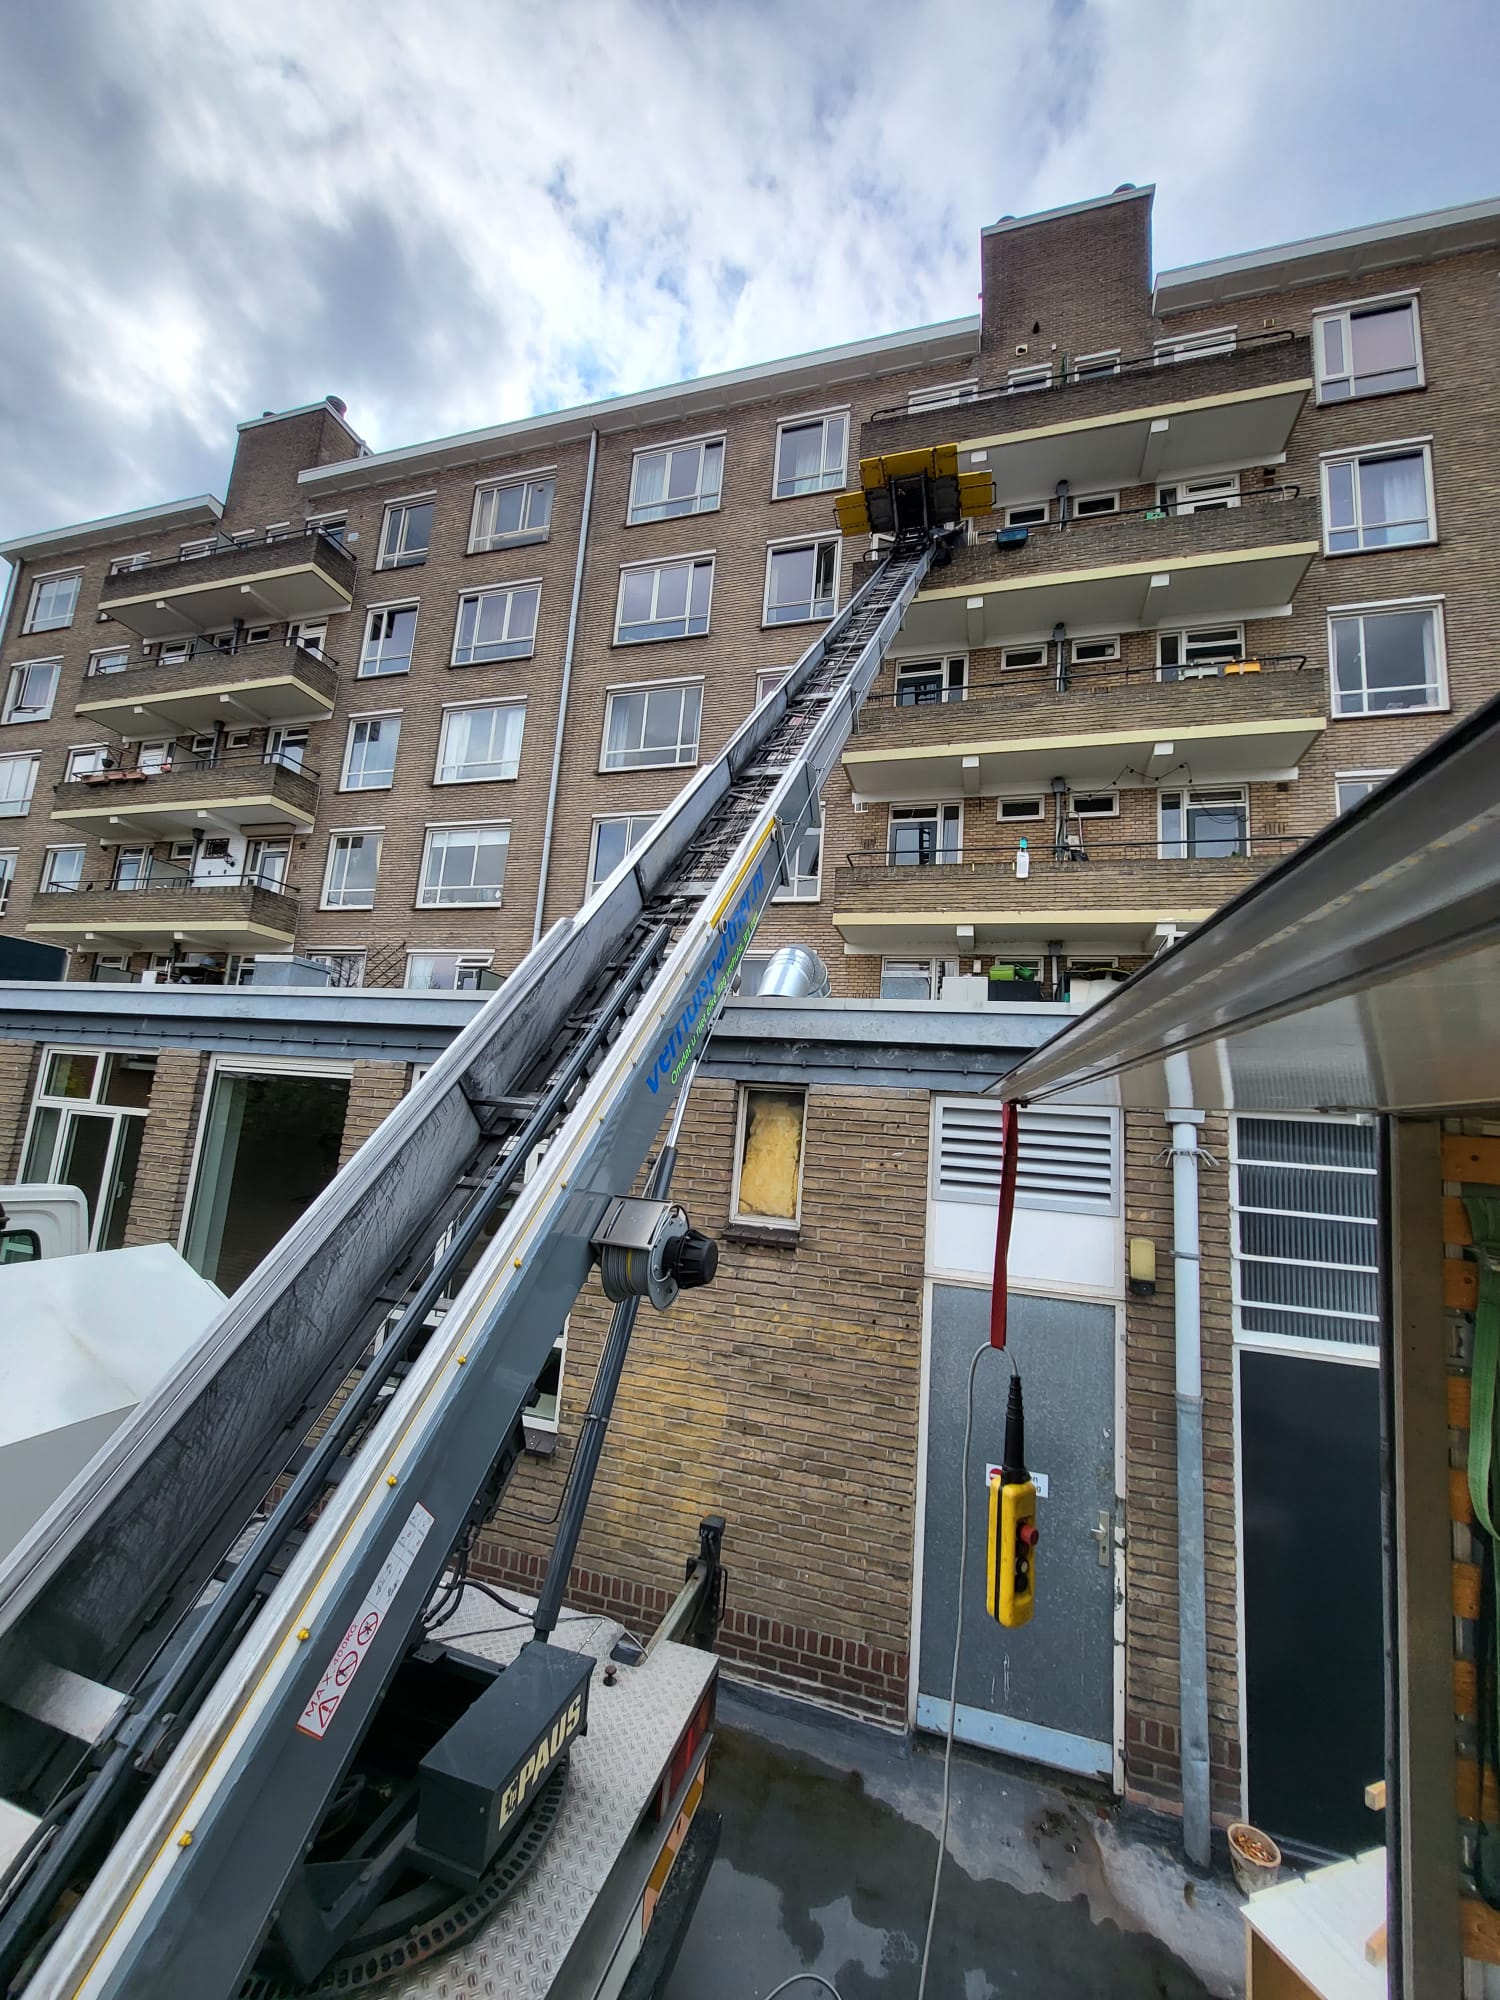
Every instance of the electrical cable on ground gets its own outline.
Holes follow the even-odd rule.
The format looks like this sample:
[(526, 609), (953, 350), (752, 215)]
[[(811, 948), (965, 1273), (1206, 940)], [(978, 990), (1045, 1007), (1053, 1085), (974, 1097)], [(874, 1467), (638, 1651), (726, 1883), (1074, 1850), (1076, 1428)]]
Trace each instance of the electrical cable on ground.
[(968, 1541), (969, 1492), (969, 1462), (973, 1432), (975, 1383), (979, 1364), (985, 1353), (1000, 1352), (1010, 1361), (1013, 1372), (1017, 1367), (1007, 1348), (995, 1348), (989, 1340), (974, 1353), (968, 1374), (964, 1440), (960, 1463), (961, 1506), (960, 1511), (960, 1553), (957, 1595), (957, 1612), (943, 1761), (943, 1787), (936, 1861), (917, 1989), (917, 2000), (924, 2000), (948, 1836), (951, 1798), (951, 1763), (955, 1737), (958, 1683), (963, 1642)]
[(833, 1995), (833, 2000), (842, 2000), (842, 1996), (831, 1982), (816, 1972), (802, 1971), (794, 1974), (780, 1983), (765, 1996), (765, 2000), (777, 2000), (777, 1996), (785, 1992), (792, 1986), (800, 1982), (809, 1981), (821, 1986), (827, 1993)]

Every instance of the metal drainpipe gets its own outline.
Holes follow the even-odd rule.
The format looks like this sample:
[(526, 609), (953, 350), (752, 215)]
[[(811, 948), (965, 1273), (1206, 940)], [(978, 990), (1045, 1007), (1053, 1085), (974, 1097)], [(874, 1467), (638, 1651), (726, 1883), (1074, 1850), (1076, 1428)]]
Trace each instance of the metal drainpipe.
[(591, 431), (577, 555), (571, 597), (554, 740), (553, 755), (544, 825), (532, 943), (536, 944), (542, 933), (550, 857), (559, 787), (566, 712), (574, 657), (577, 625), (590, 522), (599, 433), (596, 428)]
[(1211, 1834), (1206, 1609), (1202, 1370), (1200, 1295), (1199, 1163), (1198, 1129), (1205, 1115), (1200, 1111), (1175, 1109), (1165, 1114), (1170, 1127), (1173, 1174), (1176, 1424), (1179, 1628), (1179, 1729), (1185, 1853), (1192, 1864), (1207, 1869), (1210, 1860)]

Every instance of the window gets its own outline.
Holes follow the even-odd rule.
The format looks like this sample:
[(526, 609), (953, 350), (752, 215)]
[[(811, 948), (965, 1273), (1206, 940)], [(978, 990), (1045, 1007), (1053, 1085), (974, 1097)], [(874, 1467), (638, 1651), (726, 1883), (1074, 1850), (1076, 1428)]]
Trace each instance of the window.
[(90, 1249), (121, 1248), (157, 1060), (152, 1054), (44, 1051), (40, 1081), (33, 1105), (21, 1176), (22, 1182), (73, 1185), (84, 1193), (90, 1214)]
[(386, 569), (417, 565), (426, 561), (429, 550), (434, 503), (431, 499), (391, 504), (386, 509), (377, 568)]
[(840, 489), (844, 484), (848, 427), (848, 412), (840, 412), (781, 424), (778, 429), (775, 462), (774, 495), (777, 499)]
[(894, 703), (898, 706), (921, 705), (965, 700), (968, 662), (965, 655), (942, 660), (898, 662), (895, 673)]
[(11, 887), (14, 882), (18, 857), (18, 849), (0, 849), (0, 916), (4, 915), (8, 903)]
[(1239, 1117), (1234, 1122), (1235, 1299), (1240, 1335), (1253, 1343), (1258, 1337), (1322, 1346), (1332, 1343), (1374, 1350), (1378, 1343), (1377, 1163), (1375, 1127), (1340, 1121)]
[(23, 629), (27, 633), (65, 629), (72, 623), (81, 587), (82, 576), (77, 573), (64, 576), (40, 578), (33, 584)]
[(945, 980), (958, 975), (958, 959), (934, 959), (910, 960), (882, 958), (880, 995), (881, 999), (900, 1000), (933, 1001), (939, 997)]
[(74, 891), (82, 886), (85, 846), (49, 847), (45, 853), (40, 881), (41, 890), (45, 893)]
[(110, 882), (111, 890), (128, 892), (145, 887), (151, 877), (150, 850), (142, 847), (121, 847), (115, 851)]
[(12, 668), (8, 681), (1, 720), (5, 723), (19, 723), (43, 720), (50, 716), (62, 664), (57, 660), (23, 662)]
[(145, 551), (114, 559), (109, 563), (107, 573), (110, 578), (135, 572), (149, 566), (151, 559), (151, 551)]
[(1013, 821), (1042, 821), (1046, 816), (1046, 801), (1042, 796), (1035, 795), (1028, 797), (1002, 798), (997, 800), (996, 821), (1002, 823)]
[(819, 901), (821, 894), (821, 864), (823, 844), (823, 828), (820, 815), (819, 823), (807, 829), (792, 846), (788, 854), (786, 880), (773, 894), (773, 901)]
[(1118, 661), (1121, 655), (1121, 646), (1119, 637), (1093, 638), (1072, 641), (1071, 657), (1074, 664), (1092, 664)]
[(693, 441), (656, 450), (637, 452), (634, 457), (627, 520), (630, 525), (717, 510), (720, 506), (724, 444), (723, 439)]
[(340, 787), (344, 791), (388, 788), (392, 785), (401, 725), (401, 715), (354, 717), (349, 723)]
[(1159, 339), (1155, 343), (1155, 360), (1158, 365), (1232, 353), (1236, 344), (1236, 328), (1230, 327)]
[(1118, 348), (1074, 357), (1072, 373), (1075, 380), (1099, 379), (1120, 374), (1122, 352)]
[(525, 701), (452, 707), (443, 710), (435, 783), (450, 784), (515, 779), (518, 774), (525, 718)]
[(1336, 814), (1341, 815), (1352, 809), (1394, 773), (1391, 769), (1338, 773), (1335, 777), (1335, 800)]
[(322, 907), (333, 909), (370, 909), (374, 904), (383, 835), (380, 829), (335, 834), (330, 841), (322, 901)]
[(961, 858), (962, 834), (962, 806), (956, 803), (925, 806), (895, 807), (891, 809), (888, 842), (888, 858), (891, 864), (921, 866), (953, 862)]
[(777, 668), (758, 672), (757, 679), (756, 706), (764, 701), (768, 695), (780, 688), (789, 676), (791, 668)]
[(1021, 671), (1043, 669), (1051, 665), (1050, 648), (1044, 644), (1008, 647), (1002, 650), (1001, 660), (1002, 670)]
[(615, 640), (616, 644), (639, 643), (701, 635), (708, 632), (714, 567), (712, 556), (664, 564), (622, 568), (618, 601)]
[(149, 775), (158, 775), (170, 770), (175, 746), (170, 739), (139, 743), (137, 747), (135, 768)]
[(481, 977), (491, 966), (493, 954), (489, 952), (408, 952), (404, 985), (409, 989), (444, 991), (478, 991), (481, 986)]
[(247, 628), (242, 635), (242, 643), (247, 646), (265, 644), (270, 641), (272, 634), (272, 628), (268, 625)]
[(830, 618), (836, 609), (840, 545), (837, 538), (770, 548), (768, 552), (763, 622), (768, 625)]
[(88, 671), (90, 677), (115, 673), (126, 670), (129, 660), (129, 646), (113, 646), (95, 651), (90, 655)]
[(309, 952), (304, 954), (310, 962), (323, 968), (328, 974), (328, 986), (335, 988), (361, 988), (364, 982), (365, 956), (364, 952), (334, 953)]
[(1431, 603), (1413, 606), (1373, 607), (1365, 611), (1329, 613), (1330, 653), (1333, 675), (1332, 701), (1334, 716), (1413, 711), (1446, 705), (1441, 606)]
[(547, 540), (556, 482), (551, 477), (522, 479), (476, 488), (469, 546), (471, 553)]
[(1072, 792), (1068, 797), (1068, 815), (1078, 818), (1117, 817), (1119, 810), (1118, 792), (1103, 791), (1095, 793)]
[[(298, 771), (303, 768), (309, 741), (308, 732), (306, 728), (277, 728), (267, 733), (263, 760), (269, 764), (276, 764), (287, 770)], [(226, 748), (230, 747), (231, 739), (226, 736)]]
[(65, 781), (77, 780), (104, 769), (108, 751), (105, 745), (94, 745), (73, 748), (68, 751), (64, 774)]
[(908, 415), (976, 400), (978, 396), (978, 383), (975, 377), (963, 381), (936, 385), (908, 391), (907, 409)]
[(1215, 628), (1190, 628), (1176, 632), (1158, 633), (1158, 670), (1160, 679), (1166, 681), (1219, 676), (1225, 663), (1237, 663), (1244, 658), (1243, 628), (1237, 625)]
[(457, 666), (531, 657), (534, 649), (541, 583), (531, 580), (524, 584), (466, 594), (460, 598), (452, 662)]
[(40, 759), (34, 756), (0, 756), (0, 818), (24, 816), (28, 812), (32, 797)]
[(1320, 314), (1314, 318), (1313, 347), (1319, 402), (1326, 403), (1422, 387), (1424, 380), (1417, 301), (1413, 298), (1395, 302), (1381, 302)]
[(1004, 516), (1006, 528), (1043, 526), (1048, 523), (1050, 516), (1050, 501), (1041, 501), (1006, 506)]
[(310, 533), (323, 535), (340, 547), (344, 547), (347, 533), (347, 517), (343, 515), (309, 517), (307, 524)]
[[(1018, 1207), (1109, 1215), (1119, 1213), (1119, 1172), (1115, 1117), (1105, 1110), (1028, 1106), (1019, 1111), (1016, 1196)], [(936, 1140), (932, 1153), (932, 1193), (937, 1199), (992, 1205), (998, 1204), (1003, 1151), (1001, 1107), (991, 1100), (977, 1098), (939, 1101)]]
[(1243, 788), (1199, 789), (1163, 791), (1159, 794), (1161, 858), (1167, 859), (1218, 859), (1242, 856), (1248, 853), (1248, 795)]
[[(213, 554), (218, 544), (217, 537), (212, 535), (187, 542), (179, 546), (179, 561), (190, 561), (204, 558)], [(242, 532), (228, 539), (234, 542), (242, 542), (249, 538)]]
[(1157, 489), (1157, 506), (1171, 515), (1190, 515), (1203, 511), (1217, 511), (1239, 507), (1241, 487), (1240, 474), (1236, 473), (1161, 485)]
[(602, 770), (629, 770), (692, 765), (697, 761), (702, 697), (701, 683), (615, 689), (607, 694)]
[(741, 957), (731, 992), (741, 998), (755, 997), (760, 991), (766, 973), (774, 954), (768, 951), (744, 953)]
[(325, 620), (297, 621), (287, 626), (286, 643), (318, 657), (322, 655), (326, 644), (327, 626)]
[(597, 889), (624, 860), (639, 847), (655, 823), (655, 814), (620, 816), (596, 819), (593, 826), (589, 880), (590, 891)]
[(1030, 392), (1047, 388), (1052, 380), (1052, 370), (1049, 363), (1008, 369), (1007, 374), (1007, 393), (1019, 393)]
[(284, 889), (290, 864), (291, 849), (289, 840), (255, 839), (247, 842), (244, 860), (244, 875), (246, 880), (267, 889), (279, 891)]
[(358, 669), (358, 678), (405, 673), (410, 670), (419, 607), (411, 605), (372, 609), (368, 614), (365, 638)]
[(1430, 448), (1424, 444), (1409, 448), (1370, 452), (1323, 462), (1322, 469), (1326, 552), (1338, 554), (1429, 542), (1436, 538)]
[(562, 1332), (558, 1335), (537, 1379), (531, 1399), (523, 1410), (523, 1426), (529, 1450), (534, 1450), (539, 1442), (536, 1436), (538, 1432), (555, 1434), (559, 1424), (561, 1376), (565, 1362), (569, 1322), (565, 1320)]
[(796, 1227), (800, 1218), (807, 1096), (803, 1090), (746, 1085), (740, 1091), (735, 1184), (731, 1215), (734, 1221)]
[(473, 907), (498, 906), (501, 902), (510, 834), (507, 823), (490, 823), (428, 828), (425, 839), (417, 901), (418, 907)]
[(1087, 519), (1116, 514), (1119, 510), (1119, 492), (1108, 492), (1080, 496), (1071, 501), (1071, 511), (1075, 519)]

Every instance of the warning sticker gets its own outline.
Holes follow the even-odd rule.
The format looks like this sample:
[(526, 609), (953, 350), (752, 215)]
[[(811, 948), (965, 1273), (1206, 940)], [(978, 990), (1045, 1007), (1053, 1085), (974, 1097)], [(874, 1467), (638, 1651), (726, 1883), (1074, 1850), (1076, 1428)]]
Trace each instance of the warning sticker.
[(433, 1515), (420, 1503), (415, 1505), (369, 1591), (332, 1656), (297, 1725), (299, 1732), (322, 1739), (380, 1628), (383, 1617), (394, 1600), (433, 1523)]

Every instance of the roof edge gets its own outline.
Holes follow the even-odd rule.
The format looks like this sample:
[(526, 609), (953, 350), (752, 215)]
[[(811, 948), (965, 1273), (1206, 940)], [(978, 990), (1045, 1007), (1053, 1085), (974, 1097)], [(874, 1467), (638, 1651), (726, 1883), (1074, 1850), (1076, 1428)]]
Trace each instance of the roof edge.
[(196, 518), (217, 521), (223, 516), (223, 502), (212, 495), (204, 494), (86, 522), (28, 534), (0, 544), (0, 556), (12, 561), (23, 560), (32, 553), (56, 545), (75, 544), (85, 538), (95, 541), (104, 540), (138, 526), (144, 527), (178, 518), (188, 522)]
[(1137, 184), (1126, 183), (1105, 195), (1094, 197), (1021, 216), (1007, 216), (981, 229), (981, 239), (1050, 222), (1136, 199), (1154, 199), (1155, 183)]

